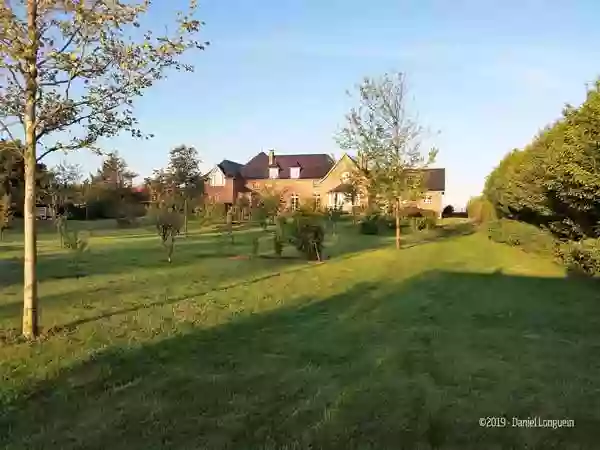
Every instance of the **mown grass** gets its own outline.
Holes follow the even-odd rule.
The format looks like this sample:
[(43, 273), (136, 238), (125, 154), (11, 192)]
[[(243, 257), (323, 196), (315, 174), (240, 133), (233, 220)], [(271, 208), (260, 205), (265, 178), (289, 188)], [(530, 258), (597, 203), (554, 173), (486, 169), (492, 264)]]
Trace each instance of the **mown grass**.
[[(403, 448), (595, 448), (600, 415), (600, 317), (597, 313), (600, 291), (593, 280), (566, 279), (562, 268), (545, 259), (490, 241), (460, 222), (448, 228), (406, 237), (403, 251), (395, 251), (388, 237), (359, 236), (346, 225), (330, 243), (325, 264), (308, 264), (297, 259), (232, 259), (226, 255), (249, 254), (252, 230), (240, 231), (232, 248), (215, 234), (201, 234), (196, 230), (177, 246), (174, 263), (168, 265), (156, 237), (144, 230), (129, 230), (91, 237), (91, 250), (84, 265), (87, 276), (77, 279), (55, 278), (64, 274), (61, 264), (69, 257), (57, 249), (52, 235), (42, 237), (41, 282), (43, 338), (31, 344), (17, 338), (20, 310), (20, 273), (10, 259), (18, 256), (19, 241), (4, 243), (4, 274), (0, 291), (0, 326), (6, 336), (0, 348), (0, 446), (9, 449), (138, 449)], [(573, 429), (481, 428), (477, 419), (488, 416), (559, 418), (575, 419)]]

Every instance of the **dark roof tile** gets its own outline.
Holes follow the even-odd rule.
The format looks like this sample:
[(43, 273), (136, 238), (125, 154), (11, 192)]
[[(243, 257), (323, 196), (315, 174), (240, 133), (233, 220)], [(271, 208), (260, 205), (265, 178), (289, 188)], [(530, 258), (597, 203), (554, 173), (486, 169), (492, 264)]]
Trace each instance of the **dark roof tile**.
[[(295, 167), (300, 167), (300, 179), (319, 179), (326, 175), (335, 163), (329, 155), (325, 154), (299, 154), (295, 155), (275, 155), (274, 160), (275, 165), (280, 168), (279, 179), (290, 179), (290, 168)], [(260, 152), (247, 163), (243, 168), (241, 173), (247, 179), (265, 179), (269, 178), (269, 156), (263, 152)]]
[(234, 177), (239, 175), (242, 168), (243, 168), (243, 164), (238, 163), (230, 160), (225, 159), (218, 164), (218, 167), (222, 170), (226, 177)]

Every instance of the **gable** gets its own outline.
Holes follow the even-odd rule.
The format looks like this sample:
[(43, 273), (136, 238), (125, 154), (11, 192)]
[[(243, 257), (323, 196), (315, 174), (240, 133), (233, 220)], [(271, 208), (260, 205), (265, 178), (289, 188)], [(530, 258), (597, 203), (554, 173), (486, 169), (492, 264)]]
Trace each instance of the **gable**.
[(331, 181), (340, 182), (343, 176), (346, 172), (350, 173), (358, 168), (356, 162), (347, 154), (345, 152), (331, 168), (327, 174), (322, 178), (321, 182), (327, 181)]

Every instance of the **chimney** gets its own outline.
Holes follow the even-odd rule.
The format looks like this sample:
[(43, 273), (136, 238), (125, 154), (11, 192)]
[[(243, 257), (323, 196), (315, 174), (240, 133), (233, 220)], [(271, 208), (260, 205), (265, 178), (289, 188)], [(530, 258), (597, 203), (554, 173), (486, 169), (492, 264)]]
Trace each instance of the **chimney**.
[(273, 166), (274, 164), (274, 160), (275, 156), (274, 151), (272, 148), (268, 153), (269, 161), (268, 159), (269, 165), (269, 166)]

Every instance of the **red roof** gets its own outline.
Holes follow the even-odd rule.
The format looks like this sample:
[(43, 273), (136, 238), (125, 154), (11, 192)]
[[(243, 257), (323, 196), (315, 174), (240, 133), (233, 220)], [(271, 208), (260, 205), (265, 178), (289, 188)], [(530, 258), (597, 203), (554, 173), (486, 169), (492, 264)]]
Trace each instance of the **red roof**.
[[(325, 176), (333, 166), (335, 162), (328, 154), (298, 154), (296, 155), (274, 155), (274, 166), (279, 167), (279, 179), (290, 179), (290, 168), (295, 167), (300, 167), (300, 179), (319, 179)], [(261, 152), (254, 157), (242, 168), (241, 172), (244, 178), (249, 179), (265, 179), (269, 178), (269, 158), (266, 153)]]

